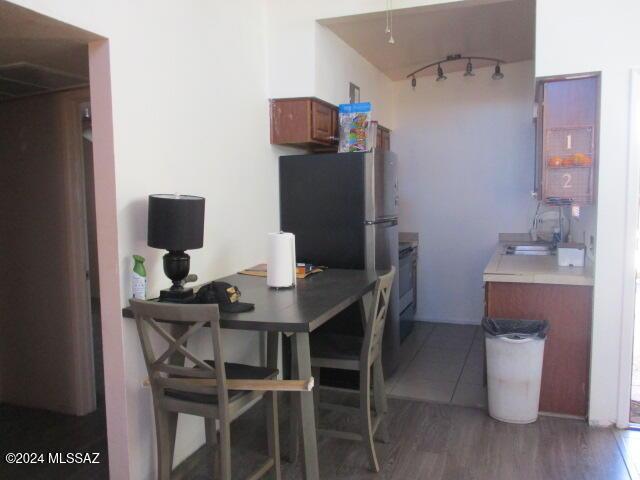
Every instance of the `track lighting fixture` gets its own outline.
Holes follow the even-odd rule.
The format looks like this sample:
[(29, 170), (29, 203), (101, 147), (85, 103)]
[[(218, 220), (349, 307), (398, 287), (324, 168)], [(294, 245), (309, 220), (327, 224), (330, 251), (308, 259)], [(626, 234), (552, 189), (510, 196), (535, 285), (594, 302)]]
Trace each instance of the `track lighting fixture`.
[[(464, 57), (460, 54), (454, 54), (446, 56), (446, 58), (432, 63), (421, 68), (407, 75), (407, 78), (411, 78), (411, 85), (414, 90), (417, 84), (416, 75), (417, 74), (433, 66), (437, 66), (436, 74), (437, 73), (436, 81), (442, 81), (447, 79), (442, 68), (442, 64), (449, 62), (461, 60), (465, 58), (467, 59), (464, 76), (469, 77), (475, 76), (473, 68), (472, 60), (480, 60), (496, 62), (494, 73), (492, 75), (492, 79), (497, 80), (504, 78), (504, 75), (501, 70), (501, 64), (506, 63), (502, 60), (488, 57), (478, 57), (472, 56)], [(388, 40), (392, 43), (393, 37)]]
[(501, 62), (498, 62), (495, 67), (495, 70), (493, 76), (492, 74), (492, 79), (497, 80), (504, 78), (504, 74), (501, 72), (500, 63)]
[(466, 77), (475, 76), (475, 75), (473, 72), (473, 67), (470, 59), (468, 59), (468, 61), (466, 65), (464, 76)]

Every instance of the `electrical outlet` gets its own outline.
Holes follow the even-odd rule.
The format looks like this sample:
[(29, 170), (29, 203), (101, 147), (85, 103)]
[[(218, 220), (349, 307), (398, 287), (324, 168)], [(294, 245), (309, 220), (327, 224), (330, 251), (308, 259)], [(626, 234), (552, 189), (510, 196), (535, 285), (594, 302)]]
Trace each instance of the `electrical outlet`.
[(578, 205), (572, 205), (571, 210), (571, 214), (573, 218), (578, 219), (580, 218), (580, 206)]

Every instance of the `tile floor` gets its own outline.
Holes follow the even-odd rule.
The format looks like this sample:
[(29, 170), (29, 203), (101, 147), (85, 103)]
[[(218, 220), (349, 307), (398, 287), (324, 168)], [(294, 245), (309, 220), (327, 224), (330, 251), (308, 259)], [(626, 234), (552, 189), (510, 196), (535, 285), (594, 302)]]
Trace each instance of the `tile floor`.
[(484, 337), (480, 326), (439, 323), (416, 322), (413, 331), (403, 344), (401, 365), (394, 375), (387, 379), (387, 391), (389, 396), (398, 398), (483, 408), (487, 406), (487, 394), (484, 384)]

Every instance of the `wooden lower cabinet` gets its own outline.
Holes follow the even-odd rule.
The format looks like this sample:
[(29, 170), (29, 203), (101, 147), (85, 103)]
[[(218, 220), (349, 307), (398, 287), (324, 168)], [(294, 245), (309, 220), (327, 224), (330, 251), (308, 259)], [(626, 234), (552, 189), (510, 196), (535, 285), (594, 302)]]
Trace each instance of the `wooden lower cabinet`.
[(536, 319), (549, 320), (550, 329), (545, 346), (540, 403), (540, 411), (581, 416), (587, 416), (592, 305), (592, 286), (578, 286), (497, 282), (487, 282), (485, 286), (486, 290), (486, 314), (493, 318)]

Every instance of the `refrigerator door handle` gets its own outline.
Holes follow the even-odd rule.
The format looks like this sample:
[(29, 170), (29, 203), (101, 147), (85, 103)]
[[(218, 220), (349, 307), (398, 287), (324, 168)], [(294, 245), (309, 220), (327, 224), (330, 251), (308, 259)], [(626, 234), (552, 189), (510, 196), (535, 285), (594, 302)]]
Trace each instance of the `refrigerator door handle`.
[(397, 225), (398, 221), (397, 217), (393, 216), (394, 217), (385, 217), (381, 218), (371, 221), (365, 221), (364, 224), (367, 225), (374, 225), (387, 224), (387, 223), (391, 226)]

